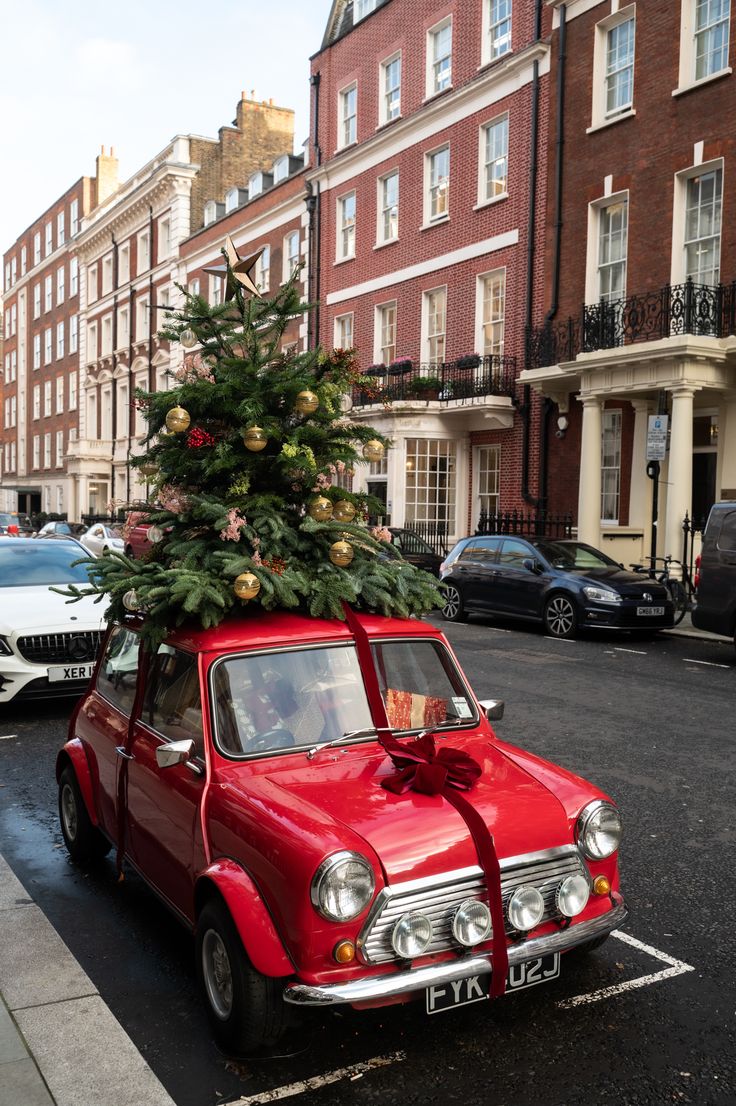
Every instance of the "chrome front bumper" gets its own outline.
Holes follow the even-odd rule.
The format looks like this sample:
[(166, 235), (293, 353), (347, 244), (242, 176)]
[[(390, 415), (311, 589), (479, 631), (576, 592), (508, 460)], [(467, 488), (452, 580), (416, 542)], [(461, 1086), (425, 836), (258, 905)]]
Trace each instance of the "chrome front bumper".
[[(296, 1005), (321, 1006), (388, 999), (468, 977), (490, 973), (492, 969), (491, 953), (393, 973), (389, 975), (368, 977), (341, 983), (316, 986), (299, 983), (288, 984), (283, 995), (284, 1001)], [(615, 905), (606, 914), (587, 922), (578, 923), (560, 931), (508, 946), (508, 961), (511, 966), (551, 953), (564, 952), (609, 933), (623, 924), (627, 916), (627, 910), (620, 895), (614, 894)]]

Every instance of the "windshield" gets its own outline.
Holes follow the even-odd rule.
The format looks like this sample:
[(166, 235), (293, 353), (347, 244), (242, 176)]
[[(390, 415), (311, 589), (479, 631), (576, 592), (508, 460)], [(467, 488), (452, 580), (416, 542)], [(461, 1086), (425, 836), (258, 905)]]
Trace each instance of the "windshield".
[(438, 642), (403, 639), (372, 644), (374, 660), (390, 726), (396, 732), (428, 728), (448, 723), (460, 724), (477, 721), (477, 712), (472, 698), (448, 652)]
[(14, 520), (10, 514), (0, 513), (0, 525), (5, 526), (11, 524)]
[(583, 570), (596, 569), (608, 567), (621, 568), (618, 563), (600, 551), (586, 544), (572, 541), (560, 542), (541, 540), (532, 543), (542, 556), (555, 568), (566, 570), (578, 569)]
[(86, 553), (76, 544), (59, 541), (34, 542), (27, 540), (15, 543), (3, 541), (0, 547), (0, 587), (38, 586), (71, 582), (86, 584), (89, 580), (86, 568), (82, 564), (72, 568), (72, 564)]

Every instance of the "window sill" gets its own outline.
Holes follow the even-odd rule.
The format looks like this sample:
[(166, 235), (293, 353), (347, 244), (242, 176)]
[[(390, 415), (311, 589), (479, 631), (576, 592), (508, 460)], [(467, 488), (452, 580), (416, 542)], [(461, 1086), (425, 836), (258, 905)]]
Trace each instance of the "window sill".
[(585, 130), (587, 135), (607, 128), (623, 120), (627, 119), (636, 115), (636, 109), (631, 108), (616, 115), (593, 124)]
[(444, 88), (427, 94), (426, 94), (422, 102), (424, 104), (430, 103), (445, 95), (453, 90), (453, 85), (451, 84)]
[(477, 68), (477, 72), (481, 72), (487, 69), (512, 53), (511, 47), (493, 58), (486, 58), (481, 60), (481, 64)]
[(729, 66), (714, 73), (673, 90), (671, 94), (673, 98), (677, 97), (699, 88), (721, 78), (732, 74), (733, 69)]
[(354, 148), (358, 145), (357, 139), (352, 142), (338, 147), (333, 151), (333, 156), (337, 156), (341, 153)]
[(379, 122), (379, 123), (376, 127), (376, 131), (378, 132), (390, 127), (392, 124), (396, 123), (404, 117), (400, 112), (399, 114), (391, 119), (387, 119)]
[(419, 227), (420, 231), (425, 231), (433, 228), (437, 226), (449, 223), (450, 219), (449, 214), (424, 223)]
[(507, 191), (492, 198), (480, 201), (473, 206), (472, 210), (477, 211), (496, 204), (509, 198), (509, 194)]
[(337, 258), (333, 263), (333, 266), (337, 266), (355, 260), (355, 254), (341, 258)]
[(374, 250), (378, 250), (394, 244), (399, 242), (398, 235), (396, 238), (388, 239), (384, 241), (376, 243), (373, 247)]

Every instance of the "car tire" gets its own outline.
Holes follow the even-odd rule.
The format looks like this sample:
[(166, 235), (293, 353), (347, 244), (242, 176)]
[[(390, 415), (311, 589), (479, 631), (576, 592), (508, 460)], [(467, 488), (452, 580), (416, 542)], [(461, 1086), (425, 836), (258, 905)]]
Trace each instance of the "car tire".
[(455, 622), (463, 621), (467, 618), (462, 596), (458, 588), (451, 584), (446, 584), (444, 591), (445, 604), (442, 609), (442, 614), (445, 620)]
[(198, 917), (196, 943), (196, 973), (205, 999), (211, 1025), (218, 1043), (227, 1052), (243, 1055), (251, 1054), (276, 1043), (284, 1033), (288, 1023), (288, 1011), (282, 996), (283, 982), (263, 975), (250, 964), (229, 911), (221, 900), (212, 897), (206, 904)]
[(574, 600), (567, 593), (557, 592), (548, 599), (544, 608), (544, 624), (546, 632), (551, 636), (561, 639), (569, 639), (575, 636), (578, 626), (578, 617)]
[(62, 771), (59, 781), (59, 815), (62, 833), (67, 850), (73, 861), (83, 864), (102, 859), (110, 850), (111, 844), (98, 828), (91, 821), (73, 768), (68, 764)]
[(603, 934), (603, 935), (583, 943), (570, 950), (572, 954), (580, 956), (586, 956), (600, 948), (608, 941), (610, 934)]

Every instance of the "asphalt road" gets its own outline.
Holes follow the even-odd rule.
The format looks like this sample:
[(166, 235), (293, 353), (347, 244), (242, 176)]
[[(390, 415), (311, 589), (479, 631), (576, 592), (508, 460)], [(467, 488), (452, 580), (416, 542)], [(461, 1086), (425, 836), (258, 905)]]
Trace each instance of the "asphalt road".
[(734, 1106), (736, 1097), (734, 884), (732, 871), (736, 830), (733, 771), (736, 652), (727, 644), (672, 637), (646, 642), (611, 635), (567, 643), (550, 640), (537, 630), (477, 621), (444, 627), (479, 697), (503, 697), (507, 709), (498, 734), (593, 780), (616, 798), (624, 815), (623, 885), (631, 913), (623, 935), (582, 961), (564, 958), (560, 979), (504, 999), (428, 1018), (420, 1004), (361, 1013), (346, 1010), (313, 1016), (293, 1034), (279, 1055), (238, 1062), (222, 1056), (212, 1042), (193, 978), (191, 940), (133, 873), (118, 885), (111, 862), (86, 874), (69, 863), (58, 830), (53, 764), (72, 708), (66, 703), (2, 709), (0, 723), (0, 849), (100, 991), (178, 1106), (206, 1106), (243, 1100), (253, 1104), (285, 1098), (309, 1105), (462, 1103), (474, 1106), (581, 1106), (599, 1102), (627, 1106), (667, 1103)]

